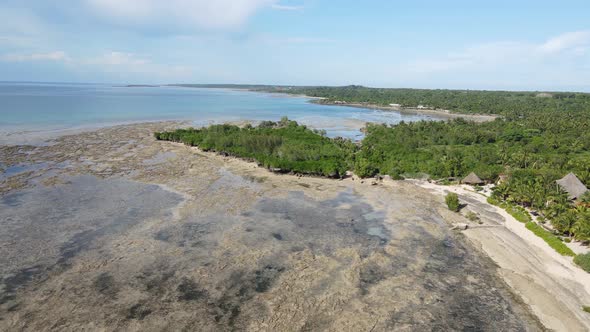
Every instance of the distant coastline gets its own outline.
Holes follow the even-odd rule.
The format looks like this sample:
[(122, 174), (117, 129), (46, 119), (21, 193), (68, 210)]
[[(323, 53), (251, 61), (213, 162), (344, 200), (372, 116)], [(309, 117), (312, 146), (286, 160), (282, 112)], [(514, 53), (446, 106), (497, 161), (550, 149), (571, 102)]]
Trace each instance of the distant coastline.
[(287, 89), (276, 90), (275, 87), (262, 85), (219, 84), (171, 84), (167, 86), (191, 88), (218, 89), (227, 89), (237, 91), (245, 91), (263, 93), (279, 94), (296, 98), (308, 98), (310, 103), (332, 106), (343, 106), (368, 109), (397, 112), (402, 114), (423, 115), (428, 115), (445, 119), (463, 118), (471, 121), (482, 122), (492, 121), (501, 116), (490, 114), (471, 114), (457, 113), (446, 110), (428, 108), (420, 109), (417, 107), (391, 106), (386, 106), (369, 103), (358, 103), (342, 101), (335, 101), (325, 97), (311, 96), (298, 93), (292, 93)]
[(157, 87), (161, 87), (161, 85), (156, 85), (138, 84), (129, 84), (131, 85), (126, 85), (123, 87), (132, 88), (136, 88), (151, 87), (155, 88)]
[(343, 102), (334, 101), (320, 97), (303, 96), (311, 99), (309, 102), (323, 105), (352, 107), (397, 112), (404, 114), (431, 115), (447, 119), (462, 118), (477, 122), (481, 122), (492, 121), (499, 117), (498, 115), (486, 114), (471, 114), (455, 113), (447, 110), (426, 108), (424, 109), (420, 109), (416, 107), (390, 106), (386, 106), (368, 103), (354, 103), (342, 101)]

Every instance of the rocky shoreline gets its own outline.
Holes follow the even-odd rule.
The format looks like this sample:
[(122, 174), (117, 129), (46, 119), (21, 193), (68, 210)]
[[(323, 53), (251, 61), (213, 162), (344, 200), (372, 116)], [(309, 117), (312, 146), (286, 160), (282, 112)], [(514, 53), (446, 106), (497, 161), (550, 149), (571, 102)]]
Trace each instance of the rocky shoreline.
[(0, 260), (0, 306), (0, 330), (79, 329), (133, 330), (194, 329), (209, 331), (224, 329), (281, 331), (310, 330), (461, 330), (465, 329), (535, 331), (545, 328), (499, 276), (496, 264), (463, 238), (462, 234), (449, 230), (453, 218), (439, 197), (407, 181), (373, 184), (353, 178), (339, 180), (274, 174), (251, 163), (173, 143), (155, 141), (152, 133), (182, 126), (178, 121), (117, 126), (58, 138), (46, 146), (0, 146), (0, 163), (8, 176), (0, 180), (0, 247), (5, 254)]

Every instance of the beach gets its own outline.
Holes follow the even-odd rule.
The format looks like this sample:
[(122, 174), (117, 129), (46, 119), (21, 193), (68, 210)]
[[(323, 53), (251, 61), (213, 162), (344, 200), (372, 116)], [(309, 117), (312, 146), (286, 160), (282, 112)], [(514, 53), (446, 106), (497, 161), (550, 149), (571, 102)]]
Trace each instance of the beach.
[(469, 121), (480, 122), (492, 121), (498, 117), (497, 115), (487, 114), (466, 114), (456, 113), (446, 110), (411, 107), (389, 106), (385, 106), (366, 103), (354, 103), (344, 102), (338, 103), (325, 101), (325, 99), (317, 98), (310, 102), (323, 105), (342, 106), (360, 108), (397, 112), (402, 114), (417, 115), (430, 116), (436, 119), (448, 120), (452, 119), (461, 118), (465, 119)]
[(0, 146), (1, 166), (9, 176), (0, 180), (1, 228), (0, 238), (2, 277), (0, 330), (81, 329), (99, 330), (226, 329), (279, 331), (303, 330), (377, 331), (396, 330), (495, 330), (538, 331), (551, 326), (534, 308), (535, 299), (520, 299), (519, 286), (511, 282), (501, 264), (485, 255), (485, 246), (477, 247), (466, 234), (449, 229), (458, 217), (448, 211), (441, 196), (409, 181), (374, 182), (353, 177), (340, 180), (275, 174), (254, 164), (174, 143), (155, 141), (152, 132), (187, 126), (181, 122), (160, 122), (109, 127), (58, 138), (45, 146)]
[[(482, 223), (469, 223), (470, 227), (463, 232), (473, 244), (484, 251), (499, 267), (500, 275), (531, 308), (534, 313), (538, 316), (546, 327), (556, 331), (585, 331), (590, 329), (590, 315), (580, 309), (590, 302), (590, 275), (574, 264), (571, 258), (562, 256), (526, 228), (524, 224), (518, 221), (501, 208), (488, 204), (485, 196), (476, 192), (468, 185), (439, 186), (425, 181), (411, 181), (417, 185), (441, 196), (449, 192), (456, 192), (463, 203), (467, 204), (466, 210), (473, 211), (479, 215)], [(465, 218), (454, 215), (455, 223), (466, 223)]]

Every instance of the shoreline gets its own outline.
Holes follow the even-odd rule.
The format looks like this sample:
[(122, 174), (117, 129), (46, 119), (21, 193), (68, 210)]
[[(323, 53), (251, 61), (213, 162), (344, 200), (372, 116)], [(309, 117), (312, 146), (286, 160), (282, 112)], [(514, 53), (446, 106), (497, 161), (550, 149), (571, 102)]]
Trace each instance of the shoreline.
[(496, 115), (476, 114), (469, 114), (453, 113), (449, 111), (442, 110), (422, 109), (411, 107), (403, 107), (383, 106), (374, 104), (360, 103), (348, 103), (320, 102), (316, 102), (316, 100), (324, 100), (327, 98), (319, 97), (313, 97), (305, 96), (311, 98), (317, 98), (314, 100), (310, 100), (310, 102), (328, 106), (340, 106), (360, 108), (396, 112), (402, 114), (423, 115), (427, 115), (443, 118), (440, 120), (445, 120), (458, 118), (462, 118), (476, 122), (482, 122), (493, 121), (501, 116)]
[[(509, 286), (514, 295), (527, 306), (543, 325), (551, 330), (585, 331), (590, 328), (590, 316), (581, 309), (590, 302), (590, 275), (573, 263), (573, 258), (562, 256), (526, 228), (524, 224), (518, 221), (504, 210), (488, 203), (482, 195), (466, 188), (462, 185), (442, 186), (415, 179), (403, 180), (379, 180), (372, 178), (362, 179), (353, 174), (343, 179), (330, 179), (325, 177), (291, 174), (278, 174), (260, 166), (255, 162), (232, 156), (223, 156), (214, 152), (205, 152), (197, 147), (189, 147), (199, 153), (208, 155), (247, 169), (254, 167), (265, 176), (274, 178), (295, 177), (326, 179), (340, 182), (369, 190), (376, 185), (392, 189), (397, 187), (409, 185), (424, 189), (441, 200), (438, 210), (449, 225), (465, 223), (471, 227), (461, 232), (469, 243), (484, 256), (492, 260), (498, 267), (498, 277)], [(475, 225), (461, 214), (448, 211), (444, 205), (444, 195), (449, 191), (458, 193), (461, 200), (468, 199), (469, 210), (485, 215), (491, 211), (499, 216), (495, 224)], [(182, 147), (182, 143), (171, 143)]]
[(419, 180), (409, 180), (414, 184), (440, 197), (441, 202), (447, 192), (456, 192), (462, 201), (467, 202), (467, 209), (480, 215), (489, 227), (479, 227), (470, 222), (459, 213), (455, 213), (456, 219), (471, 226), (462, 232), (472, 244), (479, 248), (498, 265), (501, 277), (529, 306), (534, 314), (542, 321), (545, 326), (553, 330), (583, 331), (590, 329), (590, 316), (581, 309), (590, 303), (590, 275), (573, 262), (573, 258), (560, 255), (539, 237), (530, 232), (524, 225), (501, 208), (487, 203), (485, 196), (471, 190), (462, 185), (442, 186)]
[(430, 109), (419, 109), (415, 107), (401, 107), (385, 106), (367, 103), (351, 103), (347, 102), (343, 103), (336, 103), (331, 101), (323, 102), (322, 101), (327, 100), (327, 97), (318, 97), (301, 94), (292, 94), (287, 92), (277, 91), (270, 91), (232, 88), (219, 88), (240, 91), (245, 91), (257, 93), (262, 93), (283, 95), (294, 98), (307, 98), (309, 103), (328, 106), (339, 106), (359, 108), (373, 110), (379, 110), (389, 112), (396, 112), (401, 114), (414, 115), (423, 115), (437, 117), (442, 119), (433, 119), (432, 121), (453, 119), (458, 118), (462, 118), (476, 122), (484, 122), (493, 121), (497, 118), (501, 117), (500, 115), (484, 114), (470, 114), (454, 113), (446, 110)]
[[(590, 317), (578, 306), (590, 304), (590, 275), (575, 266), (570, 260), (559, 255), (510, 216), (484, 201), (478, 201), (478, 196), (460, 187), (440, 186), (414, 180), (395, 181), (391, 180), (376, 181), (367, 178), (362, 181), (355, 176), (339, 180), (316, 177), (301, 177), (274, 173), (253, 163), (238, 158), (222, 156), (213, 152), (204, 152), (195, 147), (189, 147), (179, 143), (153, 141), (151, 135), (155, 128), (162, 127), (170, 128), (183, 126), (182, 122), (151, 122), (139, 124), (122, 125), (97, 129), (92, 132), (63, 136), (56, 142), (62, 146), (41, 147), (59, 155), (56, 161), (75, 157), (80, 159), (84, 165), (88, 159), (79, 157), (86, 153), (77, 147), (71, 147), (69, 143), (92, 141), (99, 138), (106, 149), (98, 150), (111, 150), (113, 155), (91, 155), (96, 165), (84, 166), (87, 173), (107, 178), (120, 176), (117, 171), (135, 181), (158, 185), (186, 195), (184, 205), (174, 211), (175, 216), (184, 216), (187, 208), (194, 204), (190, 197), (207, 187), (194, 187), (183, 179), (183, 174), (199, 177), (223, 169), (243, 179), (256, 179), (254, 186), (269, 187), (269, 193), (277, 191), (277, 187), (286, 190), (302, 189), (312, 197), (326, 199), (337, 193), (336, 188), (349, 188), (374, 204), (389, 205), (382, 200), (408, 194), (417, 198), (421, 210), (426, 206), (442, 218), (449, 228), (454, 222), (466, 222), (465, 217), (447, 210), (443, 198), (445, 191), (454, 190), (460, 193), (462, 199), (469, 199), (468, 208), (477, 210), (482, 215), (491, 215), (490, 222), (505, 219), (504, 224), (491, 227), (474, 227), (462, 232), (471, 248), (497, 264), (496, 277), (507, 285), (512, 293), (527, 306), (526, 310), (535, 316), (548, 328), (559, 330), (583, 330), (590, 327)], [(174, 152), (176, 158), (183, 154), (183, 161), (190, 166), (173, 164), (169, 169), (168, 160), (153, 170), (151, 164), (139, 164), (139, 169), (128, 169), (129, 163), (125, 161), (126, 144), (130, 144), (133, 148), (128, 150), (132, 159), (145, 158), (150, 154)], [(127, 139), (139, 133), (144, 136), (137, 142), (131, 142), (118, 147), (121, 138)], [(21, 188), (17, 182), (30, 175), (22, 174), (5, 193)], [(21, 158), (15, 163), (30, 159), (19, 152), (10, 152)], [(394, 218), (400, 207), (393, 207), (390, 216)], [(131, 176), (135, 171), (148, 174)], [(238, 179), (228, 178), (232, 184)], [(9, 152), (17, 149), (4, 148)], [(110, 140), (118, 137), (118, 142)], [(105, 159), (99, 163), (96, 159)], [(212, 200), (212, 204), (220, 204)]]

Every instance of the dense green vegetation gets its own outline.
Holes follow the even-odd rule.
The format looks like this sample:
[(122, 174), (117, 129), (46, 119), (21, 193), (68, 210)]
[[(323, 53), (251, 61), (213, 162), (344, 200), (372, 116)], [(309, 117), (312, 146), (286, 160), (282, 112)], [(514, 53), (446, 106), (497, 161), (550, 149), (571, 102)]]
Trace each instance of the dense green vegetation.
[(356, 102), (383, 105), (394, 103), (409, 107), (420, 105), (463, 113), (496, 114), (501, 116), (494, 121), (479, 123), (458, 119), (444, 122), (426, 121), (388, 125), (372, 124), (367, 126), (364, 140), (359, 148), (347, 140), (332, 140), (315, 134), (305, 127), (294, 124), (263, 128), (214, 127), (207, 130), (190, 130), (169, 138), (165, 134), (159, 138), (179, 141), (209, 149), (258, 160), (263, 166), (303, 173), (336, 176), (342, 176), (346, 170), (352, 170), (359, 176), (389, 175), (393, 178), (424, 176), (449, 182), (463, 177), (472, 171), (486, 181), (495, 182), (501, 174), (507, 179), (495, 188), (493, 198), (519, 220), (525, 223), (530, 222), (530, 215), (524, 208), (534, 211), (542, 222), (549, 221), (559, 235), (583, 241), (590, 241), (590, 193), (574, 204), (554, 181), (573, 171), (585, 185), (590, 185), (590, 94), (488, 91), (396, 89), (375, 89), (357, 86), (335, 87), (247, 86), (251, 89), (323, 97), (328, 101)]
[(526, 224), (532, 220), (530, 215), (523, 207), (515, 205), (505, 201), (500, 201), (493, 196), (492, 197), (488, 197), (487, 202), (493, 205), (499, 206), (501, 208), (505, 210), (518, 221)]
[(574, 252), (566, 245), (554, 234), (546, 230), (541, 226), (536, 223), (532, 222), (527, 222), (525, 225), (527, 229), (531, 230), (535, 234), (543, 239), (547, 244), (558, 252), (562, 255), (567, 256), (576, 256)]
[(445, 201), (449, 210), (453, 211), (454, 212), (458, 212), (460, 208), (460, 203), (458, 197), (459, 196), (455, 193), (448, 193), (445, 198)]
[[(392, 126), (374, 124), (367, 126), (366, 135), (355, 159), (355, 173), (361, 176), (372, 176), (376, 174), (409, 177), (425, 174), (433, 178), (461, 178), (473, 171), (484, 180), (495, 182), (502, 173), (508, 179), (494, 189), (494, 197), (497, 201), (510, 203), (505, 207), (521, 221), (527, 222), (528, 212), (517, 210), (516, 206), (528, 208), (539, 213), (543, 219), (549, 220), (558, 233), (580, 240), (590, 240), (590, 197), (582, 198), (575, 206), (554, 181), (573, 171), (583, 183), (590, 184), (590, 94), (556, 93), (540, 96), (536, 93), (430, 90), (409, 90), (407, 98), (426, 105), (451, 109), (465, 113), (491, 113), (503, 115), (494, 121), (479, 123), (458, 119), (450, 121), (402, 123)], [(387, 103), (400, 102), (389, 98), (403, 91), (398, 90), (349, 87), (335, 94), (334, 98), (341, 98), (348, 93), (355, 96), (370, 95), (388, 96)], [(327, 91), (339, 91), (330, 87)], [(369, 98), (368, 103), (378, 100)], [(318, 88), (312, 91), (325, 91)], [(448, 107), (452, 103), (456, 108)]]
[(581, 268), (590, 273), (590, 253), (586, 253), (586, 254), (577, 255), (574, 259), (574, 262), (581, 267)]
[(526, 114), (549, 111), (586, 111), (590, 109), (590, 94), (565, 92), (547, 93), (530, 92), (494, 91), (407, 89), (370, 88), (352, 85), (341, 87), (290, 87), (280, 86), (274, 87), (254, 86), (250, 89), (295, 94), (302, 94), (314, 97), (324, 97), (326, 102), (342, 101), (350, 103), (365, 103), (386, 106), (393, 103), (406, 107), (414, 107), (421, 105), (431, 108), (450, 110), (459, 113), (496, 114), (512, 117), (518, 117)]
[(336, 139), (330, 139), (293, 121), (284, 118), (279, 122), (264, 121), (257, 127), (248, 126), (244, 128), (232, 125), (214, 125), (207, 128), (197, 129), (181, 129), (170, 132), (158, 132), (154, 134), (157, 139), (184, 143), (193, 146), (197, 146), (206, 151), (213, 151), (243, 158), (255, 160), (262, 166), (281, 172), (291, 172), (332, 177), (342, 177), (350, 167), (349, 163), (356, 146), (348, 140)]

